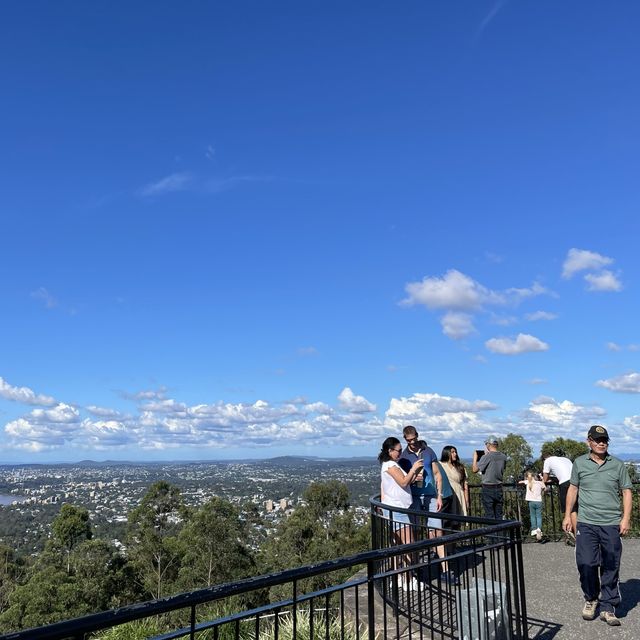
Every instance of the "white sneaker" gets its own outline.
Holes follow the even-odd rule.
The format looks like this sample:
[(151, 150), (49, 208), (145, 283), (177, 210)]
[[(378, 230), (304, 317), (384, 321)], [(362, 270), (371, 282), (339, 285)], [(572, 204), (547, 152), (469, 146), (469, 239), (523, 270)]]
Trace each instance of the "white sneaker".
[(535, 537), (537, 534), (537, 530), (532, 530), (530, 535), (533, 537)]
[(418, 591), (420, 588), (420, 584), (417, 579), (414, 577), (409, 581), (403, 581), (402, 584), (402, 589), (405, 591)]

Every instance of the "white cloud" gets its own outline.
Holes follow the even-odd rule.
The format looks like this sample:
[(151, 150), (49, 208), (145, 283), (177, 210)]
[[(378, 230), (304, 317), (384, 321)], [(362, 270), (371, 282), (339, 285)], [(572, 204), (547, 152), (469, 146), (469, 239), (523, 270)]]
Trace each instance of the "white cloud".
[(505, 294), (509, 297), (512, 302), (517, 303), (522, 300), (542, 295), (551, 295), (555, 296), (556, 294), (552, 292), (542, 285), (537, 282), (534, 282), (531, 287), (525, 288), (510, 288), (505, 291)]
[(0, 376), (0, 397), (13, 401), (19, 402), (30, 405), (52, 406), (57, 403), (55, 399), (49, 396), (37, 394), (28, 387), (16, 387), (9, 384)]
[[(432, 310), (443, 310), (447, 313), (440, 320), (445, 335), (456, 340), (466, 337), (476, 332), (473, 314), (479, 312), (486, 312), (487, 307), (492, 306), (517, 305), (526, 299), (543, 294), (556, 295), (535, 281), (531, 287), (519, 288), (509, 288), (502, 292), (491, 290), (468, 276), (452, 268), (443, 277), (429, 276), (418, 282), (411, 282), (405, 285), (407, 297), (399, 303), (405, 306), (422, 305)], [(510, 316), (502, 316), (494, 315), (494, 321), (505, 325), (517, 322), (517, 318)]]
[(456, 340), (464, 338), (474, 333), (475, 329), (472, 318), (469, 314), (451, 311), (445, 314), (441, 320), (444, 334), (448, 337)]
[(153, 183), (147, 185), (139, 190), (139, 195), (146, 197), (150, 197), (162, 195), (167, 193), (185, 190), (193, 178), (188, 172), (178, 172), (167, 176)]
[(529, 352), (539, 352), (549, 350), (549, 345), (536, 337), (528, 334), (524, 334), (520, 333), (515, 339), (506, 337), (494, 338), (486, 341), (485, 345), (488, 350), (494, 353), (504, 355), (516, 355)]
[(640, 373), (632, 372), (631, 373), (625, 374), (608, 379), (598, 380), (596, 383), (597, 386), (619, 393), (640, 393)]
[(41, 451), (61, 447), (74, 439), (78, 432), (80, 425), (79, 413), (77, 409), (60, 402), (56, 407), (49, 409), (36, 409), (26, 416), (10, 422), (5, 425), (5, 432), (11, 439), (9, 446), (30, 451)]
[(535, 312), (526, 314), (525, 318), (530, 321), (538, 321), (543, 320), (548, 321), (552, 320), (557, 319), (558, 315), (554, 313), (540, 310)]
[(547, 384), (549, 380), (542, 378), (533, 378), (528, 381), (529, 384), (534, 385), (538, 385)]
[(338, 397), (341, 408), (342, 408), (350, 412), (356, 413), (371, 412), (376, 411), (376, 405), (371, 403), (362, 396), (356, 395), (349, 387), (345, 387), (341, 392)]
[(50, 309), (54, 308), (58, 305), (58, 301), (53, 297), (47, 289), (43, 287), (39, 287), (38, 289), (31, 292), (30, 296), (34, 299), (42, 301), (44, 304), (45, 308)]
[(436, 393), (417, 393), (409, 397), (392, 398), (386, 412), (384, 421), (388, 428), (399, 433), (406, 424), (413, 424), (420, 432), (421, 437), (427, 439), (432, 446), (445, 444), (461, 440), (482, 442), (483, 437), (494, 430), (483, 416), (484, 412), (498, 409), (494, 403), (484, 400), (471, 401), (461, 398), (440, 395)]
[(590, 291), (612, 291), (617, 292), (622, 290), (622, 284), (616, 275), (610, 271), (606, 270), (596, 274), (586, 274), (584, 278), (588, 285), (587, 289)]
[(85, 408), (90, 413), (98, 417), (115, 419), (121, 417), (121, 412), (108, 408), (101, 407), (93, 405), (90, 405)]
[(539, 447), (543, 443), (559, 437), (571, 438), (581, 441), (585, 439), (589, 425), (601, 421), (606, 414), (605, 410), (597, 405), (580, 405), (569, 400), (557, 401), (553, 397), (541, 396), (531, 401), (526, 409), (509, 416), (500, 426), (500, 430), (504, 432), (512, 432), (523, 436), (532, 446)]
[(613, 259), (594, 252), (573, 248), (568, 251), (563, 267), (562, 277), (565, 279), (570, 279), (577, 273), (581, 271), (597, 271), (612, 263)]
[(488, 289), (468, 276), (456, 270), (449, 270), (443, 278), (433, 277), (426, 277), (420, 282), (408, 283), (405, 287), (408, 296), (402, 303), (408, 305), (421, 304), (431, 309), (444, 309), (462, 311), (477, 310), (484, 304), (490, 303), (497, 304), (505, 301), (501, 295)]
[(613, 342), (607, 342), (606, 347), (609, 351), (618, 352), (625, 350), (632, 352), (636, 352), (640, 351), (640, 345), (632, 343), (627, 345), (621, 345), (617, 343)]

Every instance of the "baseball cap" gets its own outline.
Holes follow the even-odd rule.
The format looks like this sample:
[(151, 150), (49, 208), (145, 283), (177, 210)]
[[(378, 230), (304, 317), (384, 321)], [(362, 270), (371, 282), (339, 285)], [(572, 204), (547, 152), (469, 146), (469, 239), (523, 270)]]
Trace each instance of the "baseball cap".
[(493, 435), (489, 436), (485, 439), (485, 444), (496, 445), (498, 444), (498, 439)]
[(593, 439), (600, 438), (604, 438), (609, 439), (608, 433), (605, 427), (598, 425), (594, 425), (590, 427), (588, 432), (587, 437)]

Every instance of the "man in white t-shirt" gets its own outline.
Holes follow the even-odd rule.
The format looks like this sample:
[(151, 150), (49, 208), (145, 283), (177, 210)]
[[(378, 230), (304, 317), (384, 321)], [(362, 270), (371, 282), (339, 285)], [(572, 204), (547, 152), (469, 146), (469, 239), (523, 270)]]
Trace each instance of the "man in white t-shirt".
[[(562, 450), (556, 450), (553, 455), (543, 455), (543, 480), (545, 484), (549, 481), (549, 476), (553, 475), (557, 478), (559, 485), (558, 491), (561, 513), (564, 514), (565, 510), (567, 492), (570, 484), (570, 479), (573, 465), (571, 461)], [(565, 541), (567, 545), (575, 546), (574, 535), (576, 530), (578, 505), (577, 501), (571, 514), (572, 532), (566, 534)]]

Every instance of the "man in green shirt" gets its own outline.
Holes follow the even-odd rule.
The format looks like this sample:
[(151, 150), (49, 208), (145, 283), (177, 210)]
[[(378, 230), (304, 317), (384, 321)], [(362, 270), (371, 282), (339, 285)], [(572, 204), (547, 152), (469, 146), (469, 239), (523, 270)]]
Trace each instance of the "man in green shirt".
[[(600, 619), (612, 626), (620, 626), (620, 621), (615, 614), (615, 607), (620, 603), (619, 572), (622, 547), (621, 537), (629, 532), (632, 504), (631, 481), (625, 465), (619, 460), (608, 453), (609, 436), (606, 428), (599, 425), (592, 425), (586, 438), (591, 452), (574, 459), (567, 497), (563, 528), (567, 532), (572, 531), (571, 511), (579, 494), (576, 539), (576, 561), (585, 602), (581, 616), (586, 620), (592, 620), (596, 617), (599, 598), (601, 612)], [(620, 493), (622, 493), (622, 511), (620, 507)]]

